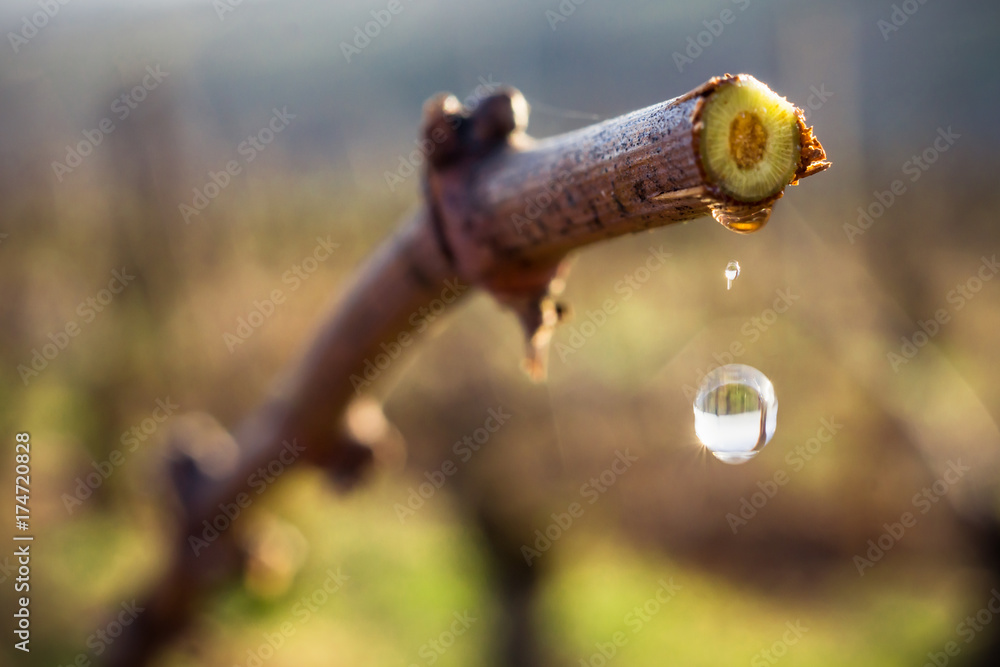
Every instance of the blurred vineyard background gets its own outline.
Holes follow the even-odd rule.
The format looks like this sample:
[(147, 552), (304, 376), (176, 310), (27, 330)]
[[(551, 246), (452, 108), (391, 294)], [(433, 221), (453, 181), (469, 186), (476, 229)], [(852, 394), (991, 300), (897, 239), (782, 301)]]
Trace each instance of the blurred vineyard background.
[[(706, 219), (589, 248), (575, 260), (565, 295), (575, 316), (556, 333), (548, 383), (533, 386), (520, 370), (523, 339), (515, 318), (481, 294), (465, 301), (373, 387), (406, 442), (406, 464), (382, 469), (363, 488), (339, 496), (319, 472), (303, 468), (286, 473), (235, 528), (261, 557), (204, 610), (197, 631), (163, 657), (162, 665), (250, 665), (269, 634), (291, 620), (295, 629), (266, 665), (431, 665), (426, 646), (466, 610), (478, 620), (433, 662), (440, 665), (490, 664), (504, 618), (507, 566), (623, 451), (639, 459), (533, 565), (526, 585), (538, 594), (534, 625), (547, 664), (603, 664), (591, 657), (620, 630), (630, 638), (614, 659), (629, 665), (773, 664), (761, 656), (798, 621), (809, 630), (781, 659), (791, 665), (918, 665), (956, 639), (965, 661), (986, 650), (1000, 622), (962, 643), (955, 626), (985, 605), (996, 582), (956, 508), (996, 513), (1000, 396), (996, 376), (1000, 281), (989, 281), (960, 307), (949, 296), (998, 251), (996, 162), (1000, 6), (989, 2), (923, 3), (897, 30), (882, 34), (894, 8), (887, 2), (669, 2), (588, 0), (554, 23), (559, 2), (411, 0), (349, 63), (342, 48), (385, 2), (82, 2), (67, 3), (28, 43), (0, 50), (0, 434), (30, 430), (33, 448), (33, 651), (27, 658), (3, 641), (3, 664), (62, 665), (96, 651), (87, 639), (155, 579), (165, 561), (171, 514), (162, 472), (166, 436), (191, 413), (209, 413), (229, 427), (261, 401), (283, 367), (297, 357), (356, 270), (420, 197), (417, 175), (391, 187), (386, 178), (413, 150), (422, 101), (442, 89), (464, 98), (489, 81), (517, 86), (533, 106), (529, 131), (537, 137), (559, 133), (681, 94), (716, 74), (750, 72), (807, 110), (835, 168), (788, 191), (764, 231), (743, 238)], [(751, 464), (730, 468), (705, 455), (694, 438), (690, 388), (738, 342), (737, 361), (759, 367), (774, 383), (780, 405), (776, 437)], [(907, 510), (919, 521), (861, 577), (855, 559)], [(951, 316), (916, 356), (894, 370), (887, 357), (941, 308)], [(958, 459), (973, 468), (924, 515), (911, 499)], [(449, 458), (459, 471), (404, 522), (396, 507)], [(287, 297), (243, 343), (228, 346), (224, 336), (277, 288)], [(233, 159), (242, 170), (188, 223), (180, 208)], [(81, 329), (36, 377), (18, 371), (71, 320)], [(125, 459), (88, 499), (68, 507), (65, 498), (116, 449)], [(484, 425), (492, 408), (511, 416), (467, 462), (452, 447)], [(68, 174), (52, 169), (106, 117), (115, 128)], [(239, 147), (284, 108), (294, 117), (250, 163)], [(906, 190), (860, 235), (845, 230), (897, 178)], [(680, 591), (634, 633), (626, 618), (671, 578)], [(131, 452), (122, 437), (168, 399), (180, 407)], [(902, 169), (949, 128), (959, 136), (915, 182)], [(296, 607), (338, 569), (350, 579), (304, 622)], [(744, 526), (726, 518), (782, 471), (788, 478)], [(106, 288), (114, 269), (136, 277), (89, 321), (78, 307)], [(112, 105), (158, 66), (167, 74), (123, 119)], [(689, 63), (674, 59), (725, 9), (735, 18)], [(617, 285), (661, 247), (671, 258), (626, 298)], [(17, 32), (39, 5), (14, 1), (0, 10), (3, 33)], [(286, 274), (313, 253), (320, 238), (339, 246), (298, 283)], [(618, 307), (600, 327), (580, 326), (610, 298)], [(742, 275), (727, 293), (722, 268), (738, 258)], [(814, 447), (823, 419), (841, 425), (831, 441)], [(13, 486), (12, 466), (3, 465), (3, 489)], [(785, 294), (786, 312), (768, 312)], [(4, 616), (13, 607), (4, 582)]]

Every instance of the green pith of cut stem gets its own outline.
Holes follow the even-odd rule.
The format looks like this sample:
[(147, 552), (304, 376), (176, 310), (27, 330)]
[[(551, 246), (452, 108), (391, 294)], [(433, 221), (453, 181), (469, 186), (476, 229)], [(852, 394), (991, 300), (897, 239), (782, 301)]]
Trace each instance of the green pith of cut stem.
[(720, 84), (706, 99), (700, 113), (699, 156), (708, 181), (731, 198), (743, 202), (758, 202), (778, 194), (795, 176), (800, 160), (800, 133), (799, 118), (794, 106), (753, 77), (741, 76)]

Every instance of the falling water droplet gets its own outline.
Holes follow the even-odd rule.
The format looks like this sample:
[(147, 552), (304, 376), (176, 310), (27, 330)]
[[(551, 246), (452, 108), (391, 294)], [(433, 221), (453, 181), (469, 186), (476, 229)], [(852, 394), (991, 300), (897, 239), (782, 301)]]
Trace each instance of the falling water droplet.
[(731, 289), (733, 281), (740, 275), (741, 268), (738, 261), (733, 260), (728, 263), (725, 269), (724, 274), (727, 280), (727, 290)]
[(725, 463), (736, 464), (745, 463), (755, 456), (774, 436), (778, 404), (772, 383), (761, 371), (743, 364), (730, 364), (714, 370), (703, 379), (694, 402), (695, 430), (697, 437), (714, 456)]

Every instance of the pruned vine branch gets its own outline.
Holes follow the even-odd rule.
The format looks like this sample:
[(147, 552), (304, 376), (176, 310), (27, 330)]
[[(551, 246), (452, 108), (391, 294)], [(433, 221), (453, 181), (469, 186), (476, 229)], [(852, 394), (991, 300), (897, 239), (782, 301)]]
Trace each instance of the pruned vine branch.
[(482, 101), (474, 110), (464, 110), (453, 95), (436, 95), (425, 104), (422, 133), (434, 146), (423, 178), (424, 202), (372, 257), (275, 394), (241, 424), (233, 435), (238, 455), (221, 479), (209, 477), (191, 455), (176, 459), (170, 472), (182, 504), (170, 567), (143, 603), (147, 610), (114, 645), (109, 664), (134, 667), (148, 663), (154, 653), (186, 627), (206, 591), (239, 563), (239, 551), (226, 533), (210, 541), (205, 533), (215, 517), (249, 491), (249, 477), (292, 446), (309, 462), (325, 468), (342, 481), (356, 479), (373, 458), (369, 444), (345, 427), (342, 415), (365, 381), (365, 363), (381, 353), (381, 344), (412, 337), (411, 316), (448, 293), (452, 302), (469, 291), (455, 285), (485, 288), (520, 317), (528, 342), (528, 369), (534, 378), (542, 378), (547, 343), (562, 311), (552, 291), (567, 253), (600, 240), (712, 215), (737, 232), (761, 227), (786, 185), (827, 168), (826, 155), (799, 111), (748, 75), (712, 79), (680, 97), (580, 130), (537, 142), (525, 133), (528, 105), (518, 91), (508, 88)]

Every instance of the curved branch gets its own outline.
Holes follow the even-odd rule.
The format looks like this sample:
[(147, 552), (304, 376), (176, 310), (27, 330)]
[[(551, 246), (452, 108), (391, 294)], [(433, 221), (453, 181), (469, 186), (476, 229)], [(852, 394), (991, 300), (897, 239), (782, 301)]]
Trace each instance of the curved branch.
[[(364, 459), (354, 441), (339, 434), (339, 422), (349, 402), (369, 380), (384, 345), (394, 341), (406, 347), (421, 332), (422, 309), (437, 300), (449, 304), (465, 294), (467, 285), (485, 288), (519, 315), (529, 340), (529, 371), (541, 377), (547, 340), (562, 311), (551, 298), (550, 287), (567, 252), (607, 238), (701, 217), (710, 212), (737, 232), (759, 229), (786, 185), (826, 168), (825, 155), (797, 110), (749, 76), (715, 78), (681, 97), (581, 130), (534, 143), (524, 132), (528, 107), (518, 90), (505, 89), (466, 112), (452, 95), (437, 95), (425, 105), (422, 133), (432, 147), (424, 179), (425, 205), (373, 256), (277, 392), (241, 425), (235, 435), (239, 455), (222, 480), (207, 478), (190, 459), (176, 464), (171, 472), (182, 497), (183, 512), (169, 569), (143, 605), (148, 611), (114, 644), (109, 665), (146, 665), (157, 650), (185, 627), (203, 594), (239, 561), (238, 549), (228, 533), (208, 541), (206, 530), (214, 518), (250, 491), (250, 476), (285, 452), (334, 470), (357, 475)], [(709, 175), (703, 164), (706, 146), (704, 110), (722, 90), (745, 86), (764, 89), (747, 109), (718, 108), (742, 116), (716, 133), (738, 162), (740, 179), (752, 177), (760, 160), (785, 159), (787, 169), (775, 183), (754, 183), (754, 192), (769, 188), (761, 199), (748, 200), (734, 182)], [(770, 135), (783, 121), (791, 128), (784, 148)]]

